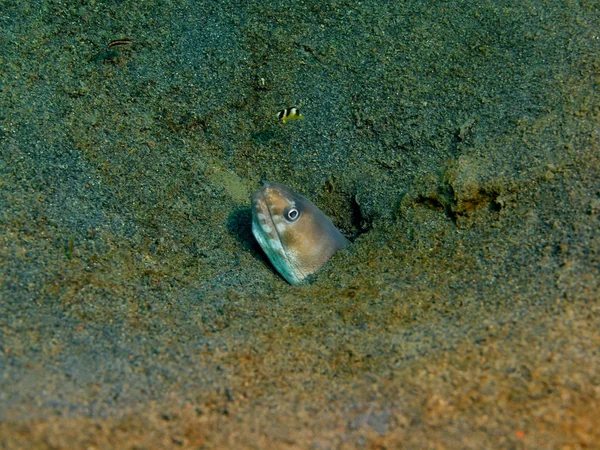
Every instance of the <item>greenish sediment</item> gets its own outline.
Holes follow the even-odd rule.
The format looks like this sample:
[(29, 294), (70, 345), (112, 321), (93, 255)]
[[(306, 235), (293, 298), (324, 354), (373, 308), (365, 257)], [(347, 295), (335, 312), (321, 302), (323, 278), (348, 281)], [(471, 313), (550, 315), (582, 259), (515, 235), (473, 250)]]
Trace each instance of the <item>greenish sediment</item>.
[[(0, 19), (0, 301), (0, 435), (6, 448), (143, 447), (323, 447), (590, 447), (597, 441), (598, 297), (600, 180), (598, 11), (592, 3), (341, 2), (183, 3), (4, 4)], [(315, 202), (353, 242), (302, 288), (290, 287), (270, 266), (250, 234), (249, 195), (266, 181), (285, 183)], [(274, 116), (279, 109), (297, 105), (306, 119), (282, 124)], [(109, 41), (131, 37), (133, 44), (106, 50)]]

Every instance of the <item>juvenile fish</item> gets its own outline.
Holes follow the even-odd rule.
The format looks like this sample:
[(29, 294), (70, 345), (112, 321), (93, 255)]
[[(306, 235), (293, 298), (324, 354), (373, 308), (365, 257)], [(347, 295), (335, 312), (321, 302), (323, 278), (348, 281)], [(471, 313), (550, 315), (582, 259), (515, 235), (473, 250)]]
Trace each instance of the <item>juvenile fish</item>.
[(299, 120), (304, 118), (305, 117), (301, 114), (299, 109), (295, 107), (291, 107), (279, 111), (277, 114), (277, 118), (281, 120), (284, 124), (289, 120)]
[(252, 232), (262, 249), (278, 272), (292, 285), (296, 285), (321, 268), (334, 253), (346, 246), (349, 242), (335, 227), (329, 218), (319, 210), (317, 206), (304, 197), (293, 192), (289, 187), (275, 183), (269, 183), (252, 195)]

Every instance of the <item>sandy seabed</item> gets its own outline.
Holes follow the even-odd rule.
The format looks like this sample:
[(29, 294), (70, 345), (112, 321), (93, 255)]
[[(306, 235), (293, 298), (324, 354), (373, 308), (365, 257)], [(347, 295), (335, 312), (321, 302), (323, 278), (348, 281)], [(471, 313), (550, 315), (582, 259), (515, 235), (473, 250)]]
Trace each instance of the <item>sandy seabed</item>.
[[(248, 2), (245, 6), (224, 2), (2, 2), (0, 13), (0, 449), (279, 448), (343, 449), (448, 448), (600, 448), (600, 93), (600, 12), (597, 2), (529, 2)], [(267, 180), (285, 183), (315, 202), (352, 242), (306, 285), (291, 287), (271, 267), (250, 233), (250, 194)], [(305, 119), (282, 124), (275, 117), (280, 108), (299, 106)]]

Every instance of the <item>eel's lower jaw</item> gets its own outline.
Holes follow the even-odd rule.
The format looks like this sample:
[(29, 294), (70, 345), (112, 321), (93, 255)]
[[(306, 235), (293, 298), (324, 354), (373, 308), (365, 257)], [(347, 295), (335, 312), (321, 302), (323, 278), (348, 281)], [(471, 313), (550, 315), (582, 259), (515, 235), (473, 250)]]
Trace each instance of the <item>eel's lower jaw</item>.
[(278, 239), (270, 239), (254, 216), (252, 223), (252, 231), (255, 238), (272, 265), (281, 276), (292, 285), (296, 285), (300, 283), (304, 280), (305, 276), (294, 269), (288, 260), (286, 252), (281, 243)]

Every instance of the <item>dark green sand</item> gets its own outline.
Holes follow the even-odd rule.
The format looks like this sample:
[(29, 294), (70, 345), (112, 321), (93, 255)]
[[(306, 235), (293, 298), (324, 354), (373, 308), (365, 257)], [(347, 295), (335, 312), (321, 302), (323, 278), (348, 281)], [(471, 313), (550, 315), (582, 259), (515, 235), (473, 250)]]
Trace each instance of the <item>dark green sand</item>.
[[(317, 1), (243, 2), (244, 7), (222, 2), (0, 2), (0, 448), (291, 448), (515, 448), (600, 448), (600, 4), (596, 1)], [(266, 180), (288, 184), (322, 208), (354, 244), (336, 256), (307, 286), (292, 287), (273, 271), (251, 236), (249, 197)], [(306, 119), (282, 125), (274, 117), (279, 109), (298, 106)], [(111, 41), (125, 38), (133, 40), (106, 48)]]

